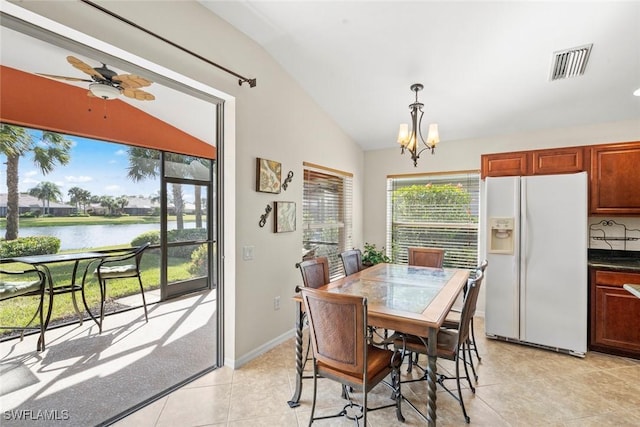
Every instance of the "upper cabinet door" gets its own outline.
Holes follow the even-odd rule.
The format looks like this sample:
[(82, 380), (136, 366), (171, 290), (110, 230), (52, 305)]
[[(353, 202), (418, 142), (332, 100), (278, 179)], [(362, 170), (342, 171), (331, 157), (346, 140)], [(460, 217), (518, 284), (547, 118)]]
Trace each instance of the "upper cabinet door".
[(505, 153), (482, 155), (481, 158), (481, 180), (487, 177), (516, 176), (524, 176), (529, 175), (529, 171), (528, 167), (529, 163), (528, 159), (531, 153), (523, 152), (513, 152), (511, 153)]
[(640, 215), (640, 142), (627, 143), (602, 146), (595, 146), (591, 148), (590, 193), (590, 213), (596, 215)]
[(586, 171), (586, 167), (584, 159), (584, 147), (568, 147), (570, 148), (551, 149), (534, 151), (532, 154), (533, 159), (532, 172), (533, 175), (564, 174), (565, 173), (576, 173)]

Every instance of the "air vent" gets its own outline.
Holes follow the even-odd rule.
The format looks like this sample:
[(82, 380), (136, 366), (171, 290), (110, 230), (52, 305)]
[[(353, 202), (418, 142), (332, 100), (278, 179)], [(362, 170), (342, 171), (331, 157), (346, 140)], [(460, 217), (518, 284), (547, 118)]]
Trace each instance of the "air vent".
[(593, 44), (586, 45), (554, 52), (553, 57), (550, 81), (579, 76), (584, 73)]

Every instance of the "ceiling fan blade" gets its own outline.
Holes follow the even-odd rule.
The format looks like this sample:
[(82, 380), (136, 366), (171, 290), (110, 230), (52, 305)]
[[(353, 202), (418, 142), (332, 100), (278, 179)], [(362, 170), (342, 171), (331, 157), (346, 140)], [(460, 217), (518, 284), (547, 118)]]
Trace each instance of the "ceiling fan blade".
[(128, 97), (131, 98), (143, 101), (148, 101), (155, 100), (155, 96), (150, 93), (147, 92), (142, 90), (136, 89), (123, 88), (123, 94)]
[(105, 79), (102, 75), (96, 71), (89, 65), (79, 59), (72, 56), (67, 56), (67, 61), (74, 67), (87, 74), (95, 77), (99, 79)]
[(63, 76), (54, 75), (42, 73), (34, 73), (38, 75), (39, 75), (56, 79), (58, 79), (70, 81), (93, 82), (93, 80), (77, 78), (73, 77)]
[(137, 75), (127, 74), (117, 75), (112, 78), (115, 81), (119, 81), (123, 88), (136, 89), (143, 87), (150, 86), (153, 82), (146, 79)]

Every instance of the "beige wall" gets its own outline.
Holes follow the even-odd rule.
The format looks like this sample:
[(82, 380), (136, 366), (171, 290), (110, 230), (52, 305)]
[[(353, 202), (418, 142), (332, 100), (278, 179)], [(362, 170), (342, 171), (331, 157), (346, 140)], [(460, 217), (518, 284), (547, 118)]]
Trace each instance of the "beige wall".
[[(154, 1), (99, 2), (103, 6), (141, 26), (243, 75), (257, 78), (257, 87), (239, 86), (236, 79), (189, 55), (169, 46), (79, 2), (29, 1), (18, 5), (226, 93), (226, 111), (232, 113), (225, 120), (227, 174), (225, 192), (227, 216), (225, 225), (226, 247), (224, 264), (226, 273), (225, 362), (232, 366), (238, 366), (281, 340), (291, 336), (294, 323), (294, 305), (290, 298), (300, 280), (300, 275), (294, 264), (300, 260), (302, 245), (302, 165), (304, 161), (354, 173), (354, 244), (360, 246), (362, 241), (362, 181), (364, 162), (362, 150), (329, 118), (301, 88), (263, 49), (196, 2), (174, 1)], [(255, 192), (255, 157), (263, 157), (281, 162), (284, 174), (292, 170), (295, 176), (287, 191), (278, 195)], [(298, 207), (297, 232), (276, 234), (272, 232), (272, 215), (264, 228), (258, 228), (258, 222), (267, 205), (275, 201), (295, 201)], [(242, 246), (254, 246), (254, 261), (242, 261)], [(273, 300), (277, 296), (281, 296), (281, 309), (275, 312)]]

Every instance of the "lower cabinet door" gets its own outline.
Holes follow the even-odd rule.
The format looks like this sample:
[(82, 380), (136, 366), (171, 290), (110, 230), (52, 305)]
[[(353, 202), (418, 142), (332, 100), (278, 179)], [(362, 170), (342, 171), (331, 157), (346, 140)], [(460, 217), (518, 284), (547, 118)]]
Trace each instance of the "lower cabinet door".
[(603, 346), (628, 352), (635, 353), (640, 356), (640, 298), (636, 297), (621, 287), (613, 286), (604, 286), (596, 284), (595, 289), (595, 310), (592, 321), (592, 348)]

